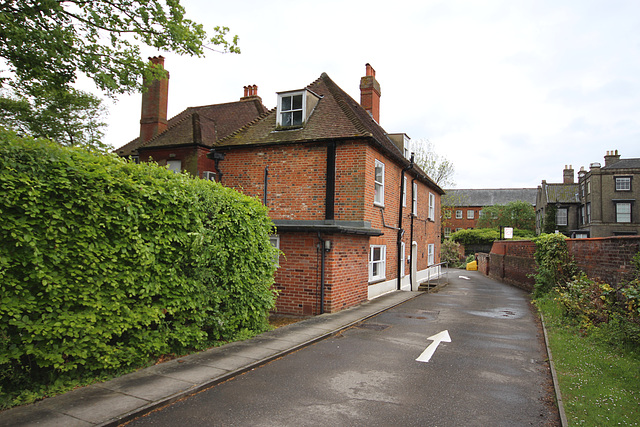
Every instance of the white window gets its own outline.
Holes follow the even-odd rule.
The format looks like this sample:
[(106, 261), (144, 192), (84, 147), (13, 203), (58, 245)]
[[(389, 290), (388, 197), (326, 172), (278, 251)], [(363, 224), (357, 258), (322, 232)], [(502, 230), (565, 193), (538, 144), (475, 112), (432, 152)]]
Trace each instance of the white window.
[(278, 126), (289, 127), (302, 126), (305, 118), (304, 115), (304, 104), (305, 92), (289, 92), (285, 93), (279, 94), (278, 111)]
[(375, 185), (374, 204), (384, 206), (384, 164), (376, 159), (375, 162)]
[(616, 177), (615, 180), (615, 187), (616, 191), (630, 191), (631, 189), (631, 178), (629, 177)]
[[(280, 248), (280, 239), (279, 235), (270, 235), (270, 242), (272, 246), (279, 250)], [(278, 253), (274, 259), (274, 263), (278, 268), (279, 266), (279, 251)]]
[(405, 176), (403, 181), (402, 194), (402, 206), (405, 207), (406, 207), (406, 199), (407, 181), (407, 177)]
[(414, 182), (412, 188), (412, 213), (413, 215), (417, 215), (417, 198), (418, 188), (417, 183)]
[(451, 234), (451, 228), (449, 227), (445, 227), (444, 230), (444, 236), (445, 238), (449, 238)]
[(625, 202), (617, 202), (616, 205), (616, 222), (621, 223), (631, 223), (631, 203)]
[(591, 185), (590, 180), (587, 180), (586, 183), (587, 194), (590, 194), (591, 192)]
[(181, 160), (168, 160), (167, 163), (167, 168), (172, 171), (176, 173), (181, 173), (182, 170), (181, 165)]
[(386, 246), (382, 245), (370, 245), (369, 272), (369, 281), (374, 281), (381, 280), (385, 278), (386, 270)]
[(456, 219), (462, 219), (463, 217), (463, 211), (461, 210), (456, 210)]
[(444, 217), (447, 219), (451, 219), (452, 215), (451, 211), (449, 210), (445, 210), (444, 213)]
[(468, 210), (467, 213), (467, 219), (474, 219), (475, 213), (476, 212), (472, 210)]
[(401, 254), (400, 277), (404, 277), (405, 275), (405, 243), (403, 242), (401, 242)]
[(433, 265), (435, 262), (435, 245), (433, 244), (428, 244), (428, 265)]
[(428, 219), (432, 220), (433, 222), (435, 219), (435, 195), (431, 193), (429, 193), (429, 214)]
[(568, 225), (568, 213), (566, 208), (558, 208), (556, 214), (556, 225), (560, 226), (564, 226)]

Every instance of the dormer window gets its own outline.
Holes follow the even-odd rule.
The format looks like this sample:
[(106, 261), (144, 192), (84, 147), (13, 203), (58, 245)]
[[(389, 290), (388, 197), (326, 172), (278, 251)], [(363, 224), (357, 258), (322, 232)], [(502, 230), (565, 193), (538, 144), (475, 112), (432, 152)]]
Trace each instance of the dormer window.
[(300, 94), (284, 95), (281, 98), (280, 124), (285, 127), (296, 126), (301, 126), (303, 122), (303, 95), (301, 92)]
[(278, 93), (277, 118), (277, 127), (286, 129), (303, 127), (308, 118), (317, 104), (320, 98), (312, 92), (308, 90), (299, 90), (295, 91), (283, 92)]

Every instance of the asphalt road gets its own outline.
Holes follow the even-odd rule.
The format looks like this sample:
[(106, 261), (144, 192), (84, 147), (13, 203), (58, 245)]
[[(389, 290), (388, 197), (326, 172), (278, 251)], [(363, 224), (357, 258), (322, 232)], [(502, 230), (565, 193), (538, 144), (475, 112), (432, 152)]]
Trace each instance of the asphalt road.
[[(130, 422), (128, 426), (319, 426), (536, 426), (559, 425), (541, 331), (530, 306), (527, 294), (519, 289), (493, 281), (475, 272), (451, 270), (448, 285), (436, 293), (424, 294), (327, 339)], [(428, 338), (446, 330), (451, 342), (441, 342), (426, 361), (416, 361), (433, 341)]]

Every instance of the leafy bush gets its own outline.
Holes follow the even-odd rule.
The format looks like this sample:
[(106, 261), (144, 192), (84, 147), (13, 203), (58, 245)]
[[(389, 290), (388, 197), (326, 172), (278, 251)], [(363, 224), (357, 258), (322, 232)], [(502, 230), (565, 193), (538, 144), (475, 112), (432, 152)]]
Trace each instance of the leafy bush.
[(575, 274), (576, 270), (575, 264), (570, 256), (565, 236), (561, 234), (543, 234), (534, 240), (536, 245), (535, 259), (537, 267), (537, 272), (535, 276), (534, 295), (539, 296), (548, 292), (559, 284), (564, 284)]
[(462, 264), (459, 251), (460, 244), (449, 239), (444, 239), (441, 245), (441, 257), (440, 255), (441, 262), (447, 262), (450, 268), (461, 268)]
[(141, 364), (155, 356), (205, 348), (218, 340), (230, 340), (236, 335), (268, 328), (267, 314), (276, 302), (272, 287), (275, 250), (268, 241), (273, 226), (261, 202), (209, 181), (187, 177), (150, 164), (135, 165), (109, 155), (98, 155), (40, 140), (22, 139), (0, 128), (0, 341), (0, 377), (11, 371), (10, 379), (1, 378), (6, 391), (29, 377), (55, 378), (59, 373), (111, 369)]
[[(487, 245), (492, 243), (500, 238), (500, 234), (498, 228), (477, 228), (475, 229), (470, 229), (455, 231), (457, 232), (451, 234), (450, 239), (466, 246), (469, 245)], [(535, 236), (533, 232), (526, 230), (514, 229), (514, 240), (527, 240), (531, 239)]]
[(585, 274), (580, 274), (572, 280), (557, 288), (557, 299), (563, 306), (567, 314), (576, 319), (581, 328), (609, 342), (626, 342), (640, 347), (640, 282), (636, 280), (624, 284), (616, 290), (608, 284), (595, 281), (587, 278)]

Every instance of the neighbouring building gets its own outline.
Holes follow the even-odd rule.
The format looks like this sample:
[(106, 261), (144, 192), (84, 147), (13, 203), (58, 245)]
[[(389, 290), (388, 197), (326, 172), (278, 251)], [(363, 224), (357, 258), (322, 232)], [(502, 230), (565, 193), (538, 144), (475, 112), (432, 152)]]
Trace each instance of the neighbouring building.
[(452, 233), (459, 230), (476, 228), (478, 220), (482, 214), (482, 209), (489, 206), (504, 205), (516, 201), (523, 201), (535, 206), (537, 189), (533, 188), (505, 188), (503, 189), (446, 189), (446, 194), (443, 198), (447, 205), (443, 209), (443, 215), (442, 224), (444, 237), (448, 237)]
[(536, 203), (536, 234), (559, 232), (571, 237), (571, 231), (577, 229), (578, 225), (578, 214), (580, 207), (580, 201), (578, 195), (578, 185), (575, 181), (573, 166), (569, 165), (564, 167), (563, 174), (563, 183), (548, 183), (544, 179), (539, 187), (538, 185)]
[(572, 230), (572, 237), (580, 238), (618, 236), (625, 235), (637, 235), (640, 231), (640, 211), (637, 204), (640, 199), (640, 158), (634, 158), (622, 159), (617, 150), (606, 152), (604, 166), (596, 162), (591, 164), (588, 172), (581, 168), (578, 174), (578, 190), (579, 210), (577, 214), (577, 229)]
[[(440, 198), (445, 192), (410, 159), (408, 135), (387, 133), (379, 124), (380, 87), (373, 68), (367, 63), (365, 76), (360, 80), (361, 102), (356, 102), (324, 73), (307, 87), (277, 93), (277, 107), (267, 111), (258, 97), (256, 86), (245, 87), (245, 96), (238, 102), (190, 108), (171, 119), (166, 120), (166, 105), (153, 100), (168, 98), (165, 84), (149, 86), (160, 93), (144, 94), (140, 137), (115, 151), (124, 156), (134, 155), (144, 162), (149, 158), (174, 170), (185, 170), (196, 176), (214, 180), (262, 200), (270, 208), (270, 215), (277, 229), (271, 240), (282, 252), (274, 283), (279, 292), (277, 311), (284, 314), (309, 315), (341, 310), (393, 290), (416, 290), (420, 281), (438, 268), (440, 248)], [(152, 100), (150, 111), (145, 104), (147, 98)]]

